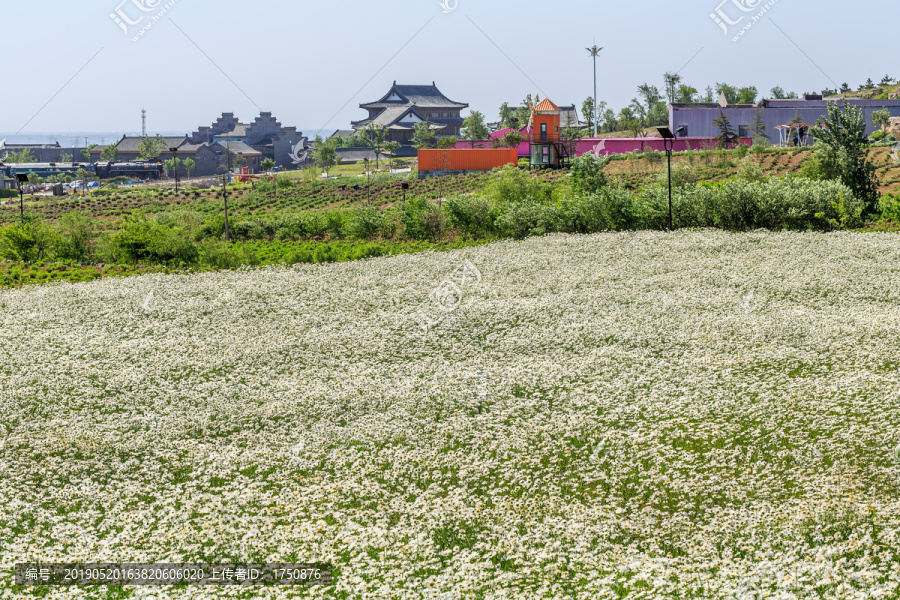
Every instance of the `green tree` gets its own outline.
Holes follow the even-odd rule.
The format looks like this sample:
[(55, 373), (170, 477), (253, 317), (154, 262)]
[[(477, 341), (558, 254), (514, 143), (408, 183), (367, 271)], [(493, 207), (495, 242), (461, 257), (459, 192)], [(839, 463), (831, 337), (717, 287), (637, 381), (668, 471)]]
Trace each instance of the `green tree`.
[(109, 145), (104, 148), (101, 152), (101, 160), (109, 162), (116, 161), (118, 154), (118, 150), (116, 145)]
[(260, 164), (261, 169), (268, 174), (275, 165), (275, 161), (271, 158), (267, 158), (262, 160)]
[(146, 161), (152, 161), (159, 157), (163, 152), (167, 150), (165, 139), (159, 134), (154, 137), (143, 137), (141, 140), (138, 151), (141, 158)]
[(744, 104), (750, 104), (755, 103), (758, 92), (757, 88), (754, 86), (747, 86), (739, 88), (738, 93), (737, 103)]
[(432, 148), (435, 146), (436, 138), (436, 133), (429, 121), (420, 122), (414, 123), (414, 132), (412, 140), (413, 146), (418, 149), (428, 148)]
[(387, 131), (383, 125), (371, 123), (368, 123), (363, 130), (365, 142), (367, 146), (373, 150), (376, 160), (376, 169), (378, 169), (379, 158), (382, 152), (385, 142)]
[(664, 74), (665, 90), (669, 103), (675, 103), (677, 100), (679, 87), (683, 78), (679, 74), (667, 72)]
[(874, 125), (879, 126), (881, 131), (883, 131), (889, 126), (890, 122), (891, 116), (890, 112), (886, 109), (881, 109), (873, 112), (871, 118)]
[(470, 140), (473, 149), (475, 146), (475, 142), (479, 140), (483, 140), (487, 139), (489, 135), (489, 131), (485, 123), (484, 115), (479, 111), (473, 111), (463, 120), (462, 138)]
[(677, 91), (675, 102), (677, 103), (688, 104), (697, 102), (700, 94), (696, 88), (686, 85), (680, 85)]
[(723, 82), (720, 82), (715, 85), (715, 93), (718, 95), (724, 94), (727, 104), (734, 104), (738, 102), (738, 89), (735, 87)]
[(588, 152), (573, 161), (571, 170), (572, 174), (572, 183), (574, 191), (586, 194), (591, 194), (598, 191), (608, 183), (603, 172), (605, 165), (611, 160), (609, 156), (602, 157), (591, 152)]
[(730, 148), (738, 138), (737, 132), (733, 131), (729, 116), (724, 115), (723, 109), (719, 108), (719, 118), (712, 121), (715, 126), (719, 129), (720, 133), (717, 137), (722, 148)]
[(184, 167), (187, 173), (189, 178), (191, 174), (196, 168), (196, 163), (192, 158), (188, 158), (183, 161)]
[(780, 86), (776, 86), (771, 89), (770, 94), (773, 99), (782, 99), (786, 98), (784, 89)]
[(54, 230), (40, 219), (33, 216), (26, 216), (24, 223), (19, 223), (0, 229), (0, 254), (6, 258), (12, 260), (28, 262), (35, 260), (43, 260), (51, 250), (55, 243), (56, 234)]
[(560, 135), (560, 140), (565, 148), (569, 157), (574, 158), (576, 154), (577, 145), (577, 141), (584, 136), (584, 131), (578, 128), (566, 126), (561, 128)]
[(753, 147), (760, 149), (764, 149), (770, 145), (770, 140), (768, 136), (767, 126), (763, 118), (761, 107), (757, 107), (752, 132), (753, 130)]
[(504, 134), (500, 140), (500, 145), (504, 147), (513, 148), (517, 148), (521, 144), (524, 139), (520, 132), (514, 129), (512, 129)]
[(93, 221), (86, 213), (72, 212), (61, 216), (57, 225), (56, 254), (59, 259), (82, 262), (91, 256), (92, 243), (95, 236)]
[(400, 142), (396, 141), (385, 142), (385, 149), (388, 154), (391, 158), (390, 168), (393, 168), (394, 159), (398, 151), (401, 149), (402, 145)]
[(98, 145), (96, 144), (92, 144), (82, 150), (81, 153), (83, 158), (85, 162), (90, 162), (91, 158), (91, 150)]
[(860, 86), (858, 91), (870, 90), (875, 88), (875, 84), (871, 78), (868, 78), (866, 82)]
[(442, 149), (450, 149), (454, 147), (458, 143), (458, 139), (454, 136), (443, 136), (436, 141), (436, 147)]
[(4, 161), (11, 164), (30, 164), (36, 162), (36, 158), (30, 149), (26, 148), (18, 152), (13, 151), (11, 152), (7, 152), (4, 156)]
[(516, 117), (516, 109), (509, 106), (508, 102), (504, 102), (500, 107), (499, 111), (500, 121), (500, 127), (501, 129), (517, 127), (522, 127), (514, 120)]
[(813, 134), (817, 141), (827, 148), (835, 155), (845, 155), (840, 161), (845, 165), (841, 170), (840, 180), (865, 204), (864, 216), (870, 216), (876, 213), (879, 198), (876, 168), (868, 159), (868, 150), (864, 149), (866, 124), (863, 110), (857, 107), (849, 106), (844, 103), (841, 109), (836, 102), (828, 102), (828, 116), (818, 120), (816, 124), (825, 126), (813, 128)]
[(879, 85), (884, 86), (892, 85), (896, 80), (890, 76), (889, 75), (885, 75), (883, 79), (881, 81)]
[[(582, 103), (582, 115), (590, 131), (593, 132), (594, 121), (595, 117), (594, 104), (593, 98), (589, 97)], [(597, 104), (597, 108), (596, 112), (598, 123), (598, 132), (600, 129), (600, 124), (603, 121), (602, 116), (606, 112), (608, 107), (607, 102), (600, 100)]]
[(173, 177), (175, 175), (177, 170), (182, 164), (182, 160), (177, 158), (172, 158), (164, 161), (163, 166), (167, 173), (171, 172)]
[(333, 166), (337, 164), (338, 159), (334, 144), (323, 140), (320, 135), (315, 137), (314, 144), (314, 148), (312, 154), (312, 158), (321, 169), (327, 174)]
[(629, 120), (627, 124), (627, 129), (632, 133), (632, 137), (636, 138), (645, 136), (641, 135), (644, 133), (644, 125), (640, 119), (634, 118)]
[(60, 157), (59, 162), (64, 163), (71, 163), (72, 161), (72, 155), (67, 153), (63, 152)]

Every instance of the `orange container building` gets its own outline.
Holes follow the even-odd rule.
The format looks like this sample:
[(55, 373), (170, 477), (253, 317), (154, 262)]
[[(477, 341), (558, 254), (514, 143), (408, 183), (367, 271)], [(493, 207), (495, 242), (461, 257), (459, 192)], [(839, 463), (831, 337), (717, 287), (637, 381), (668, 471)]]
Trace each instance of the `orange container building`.
[(462, 174), (474, 171), (487, 171), (509, 164), (518, 165), (518, 148), (483, 149), (477, 148), (475, 149), (422, 149), (418, 151), (418, 170), (420, 179), (430, 176), (436, 176), (448, 174)]

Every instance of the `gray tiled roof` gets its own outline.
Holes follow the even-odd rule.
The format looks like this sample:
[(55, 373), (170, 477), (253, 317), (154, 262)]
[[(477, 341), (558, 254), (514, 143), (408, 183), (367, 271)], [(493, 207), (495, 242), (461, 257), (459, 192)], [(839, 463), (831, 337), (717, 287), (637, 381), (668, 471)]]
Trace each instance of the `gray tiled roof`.
[(351, 137), (356, 134), (356, 131), (351, 129), (352, 130), (337, 130), (331, 137), (346, 138)]
[[(125, 137), (116, 144), (119, 154), (126, 153), (138, 153), (142, 138), (140, 137)], [(165, 146), (164, 152), (168, 152), (168, 149), (172, 147), (179, 147), (183, 144), (189, 143), (187, 136), (173, 137), (164, 136)]]
[[(455, 102), (443, 95), (434, 84), (430, 85), (399, 85), (395, 82), (389, 91), (379, 101), (360, 105), (361, 108), (384, 108), (389, 106), (408, 105), (412, 104), (423, 107), (467, 108), (468, 104)], [(389, 102), (386, 99), (395, 93), (406, 101), (404, 102), (393, 101)]]
[(216, 142), (210, 145), (211, 148), (221, 151), (229, 150), (235, 154), (242, 154), (252, 156), (262, 155), (261, 153), (244, 142), (240, 141), (233, 141), (229, 143)]

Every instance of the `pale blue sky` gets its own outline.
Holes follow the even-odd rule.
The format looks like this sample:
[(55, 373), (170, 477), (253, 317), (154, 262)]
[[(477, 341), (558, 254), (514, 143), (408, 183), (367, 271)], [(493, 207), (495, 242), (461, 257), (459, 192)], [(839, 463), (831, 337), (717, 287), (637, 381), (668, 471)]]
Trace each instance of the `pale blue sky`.
[[(595, 43), (606, 48), (598, 61), (599, 97), (618, 110), (636, 95), (636, 86), (646, 81), (662, 88), (662, 73), (680, 70), (686, 82), (700, 89), (717, 81), (756, 86), (765, 96), (775, 84), (802, 94), (846, 81), (855, 88), (871, 76), (877, 83), (886, 73), (898, 78), (895, 37), (889, 32), (897, 5), (886, 0), (858, 3), (826, 1), (776, 0), (766, 14), (735, 44), (710, 17), (722, 0), (566, 1), (528, 0), (504, 1), (444, 0), (456, 9), (445, 15), (437, 0), (335, 1), (134, 0), (40, 1), (3, 0), (3, 52), (8, 64), (0, 106), (0, 134), (47, 132), (139, 132), (141, 109), (147, 108), (149, 131), (186, 132), (213, 121), (224, 110), (251, 122), (260, 109), (273, 112), (284, 125), (296, 125), (312, 136), (319, 127), (330, 132), (366, 115), (357, 105), (379, 98), (395, 80), (401, 83), (435, 83), (453, 100), (466, 102), (493, 121), (503, 100), (517, 103), (527, 94), (542, 91), (558, 104), (580, 103), (592, 93), (592, 65), (585, 47)], [(760, 0), (726, 0), (720, 11), (734, 21), (744, 15), (735, 32), (766, 5)], [(119, 7), (129, 19), (146, 18), (126, 35), (109, 16)], [(175, 5), (135, 43), (130, 37), (172, 1)], [(156, 8), (142, 13), (132, 2)], [(66, 86), (62, 85), (87, 63), (79, 75)]]

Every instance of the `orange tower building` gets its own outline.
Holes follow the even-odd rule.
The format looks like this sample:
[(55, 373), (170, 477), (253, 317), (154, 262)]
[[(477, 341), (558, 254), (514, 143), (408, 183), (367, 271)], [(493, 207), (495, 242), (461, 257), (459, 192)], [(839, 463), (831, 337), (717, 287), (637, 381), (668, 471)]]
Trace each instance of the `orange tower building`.
[(559, 168), (562, 162), (568, 162), (568, 153), (560, 138), (560, 108), (547, 98), (531, 108), (532, 128), (530, 136), (530, 165), (534, 166)]

